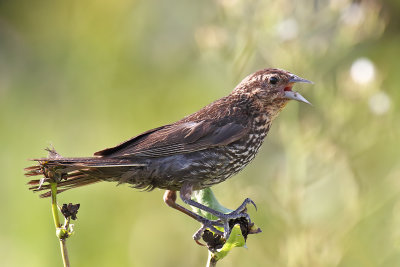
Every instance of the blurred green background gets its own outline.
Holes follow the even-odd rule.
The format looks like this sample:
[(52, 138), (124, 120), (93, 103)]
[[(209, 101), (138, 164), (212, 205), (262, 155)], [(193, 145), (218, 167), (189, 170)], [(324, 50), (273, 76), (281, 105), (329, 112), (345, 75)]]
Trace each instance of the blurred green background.
[[(227, 0), (207, 1), (129, 1), (125, 0), (105, 1), (49, 1), (0, 1), (0, 157), (1, 175), (0, 198), (0, 266), (61, 266), (61, 259), (50, 210), (50, 201), (28, 191), (22, 168), (29, 166), (28, 158), (47, 156), (43, 148), (52, 145), (64, 156), (89, 156), (94, 152), (114, 145), (148, 129), (172, 122), (229, 93), (243, 77), (265, 66), (283, 68), (315, 82), (313, 86), (299, 85), (295, 86), (314, 106), (291, 102), (275, 122), (263, 147), (253, 163), (233, 179), (214, 187), (214, 191), (224, 206), (236, 208), (245, 197), (250, 197), (258, 204), (258, 211), (248, 210), (263, 233), (249, 238), (246, 249), (236, 249), (218, 266), (400, 266), (400, 118), (400, 74), (400, 4), (399, 0), (385, 1), (316, 0), (284, 1)], [(191, 237), (199, 224), (163, 204), (161, 190), (146, 193), (106, 182), (60, 194), (60, 203), (81, 203), (75, 234), (68, 242), (72, 266), (205, 266), (207, 251), (193, 242)]]

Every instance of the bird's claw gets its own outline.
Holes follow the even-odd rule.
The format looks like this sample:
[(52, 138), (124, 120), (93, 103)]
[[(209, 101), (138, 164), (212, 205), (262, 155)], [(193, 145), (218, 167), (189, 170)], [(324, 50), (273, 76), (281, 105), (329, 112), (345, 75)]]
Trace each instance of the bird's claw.
[(257, 207), (255, 203), (252, 199), (248, 198), (246, 198), (243, 202), (234, 212), (238, 212), (239, 213), (245, 210), (248, 204), (252, 204), (257, 212)]
[(222, 225), (219, 219), (214, 221), (206, 219), (202, 222), (202, 226), (199, 228), (198, 232), (197, 230), (193, 236), (194, 241), (200, 245), (205, 245), (199, 242), (199, 241), (203, 235), (204, 231), (208, 229), (215, 233), (216, 234), (223, 236), (224, 236), (224, 233), (221, 231), (215, 228), (215, 226), (222, 226)]
[[(250, 217), (246, 212), (246, 208), (248, 204), (252, 204), (257, 211), (257, 207), (253, 200), (246, 198), (240, 206), (235, 210), (229, 213), (225, 214), (221, 214), (218, 216), (218, 220), (211, 220), (205, 219), (201, 223), (203, 224), (197, 232), (193, 236), (193, 240), (200, 245), (204, 246), (205, 245), (198, 241), (203, 237), (205, 230), (209, 229), (215, 234), (220, 236), (227, 240), (235, 223), (232, 221), (237, 221), (238, 219), (243, 218), (247, 221), (249, 225), (252, 224)], [(224, 232), (220, 231), (214, 227), (223, 226)]]

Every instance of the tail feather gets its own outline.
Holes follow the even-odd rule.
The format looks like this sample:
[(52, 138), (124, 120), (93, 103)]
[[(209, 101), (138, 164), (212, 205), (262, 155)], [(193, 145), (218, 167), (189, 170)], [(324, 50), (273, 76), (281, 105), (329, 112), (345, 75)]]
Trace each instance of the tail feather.
[[(96, 157), (78, 158), (64, 158), (57, 153), (54, 149), (46, 149), (50, 152), (48, 158), (31, 159), (37, 162), (37, 165), (31, 166), (24, 169), (26, 171), (25, 176), (31, 177), (34, 176), (42, 175), (44, 178), (30, 180), (27, 184), (31, 186), (29, 189), (35, 192), (37, 192), (51, 189), (50, 183), (57, 182), (57, 192), (60, 193), (67, 190), (95, 183), (106, 180), (113, 180), (113, 174), (118, 173), (117, 169), (121, 170), (121, 168), (146, 166), (147, 165), (134, 163), (126, 159), (116, 159)], [(51, 196), (51, 191), (47, 191), (39, 196), (43, 198)]]

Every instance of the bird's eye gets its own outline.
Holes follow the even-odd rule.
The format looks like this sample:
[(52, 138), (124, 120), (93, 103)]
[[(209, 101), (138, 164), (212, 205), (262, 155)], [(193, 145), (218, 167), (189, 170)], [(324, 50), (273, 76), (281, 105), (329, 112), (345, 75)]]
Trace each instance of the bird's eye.
[(279, 79), (277, 77), (273, 76), (271, 78), (270, 76), (269, 82), (270, 84), (274, 84), (278, 83)]

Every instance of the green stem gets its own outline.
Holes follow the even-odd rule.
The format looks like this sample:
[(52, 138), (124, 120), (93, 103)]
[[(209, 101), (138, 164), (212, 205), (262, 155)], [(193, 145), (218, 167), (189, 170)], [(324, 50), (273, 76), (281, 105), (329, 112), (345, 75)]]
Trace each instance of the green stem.
[(60, 236), (60, 230), (64, 230), (61, 226), (61, 225), (58, 213), (58, 208), (56, 196), (57, 194), (57, 184), (55, 183), (50, 183), (51, 188), (51, 192), (52, 204), (51, 202), (52, 208), (52, 213), (54, 222), (56, 229), (57, 237), (59, 238), (62, 257), (64, 267), (70, 267), (70, 264), (68, 256), (68, 251), (66, 245), (66, 241), (64, 235)]
[(69, 259), (68, 255), (68, 251), (66, 245), (66, 240), (64, 239), (60, 239), (60, 245), (62, 256), (64, 267), (70, 267)]
[(55, 226), (56, 228), (60, 228), (61, 225), (60, 222), (58, 214), (58, 208), (56, 199), (57, 191), (57, 184), (55, 183), (50, 183), (51, 187), (52, 209), (52, 213), (54, 221)]

